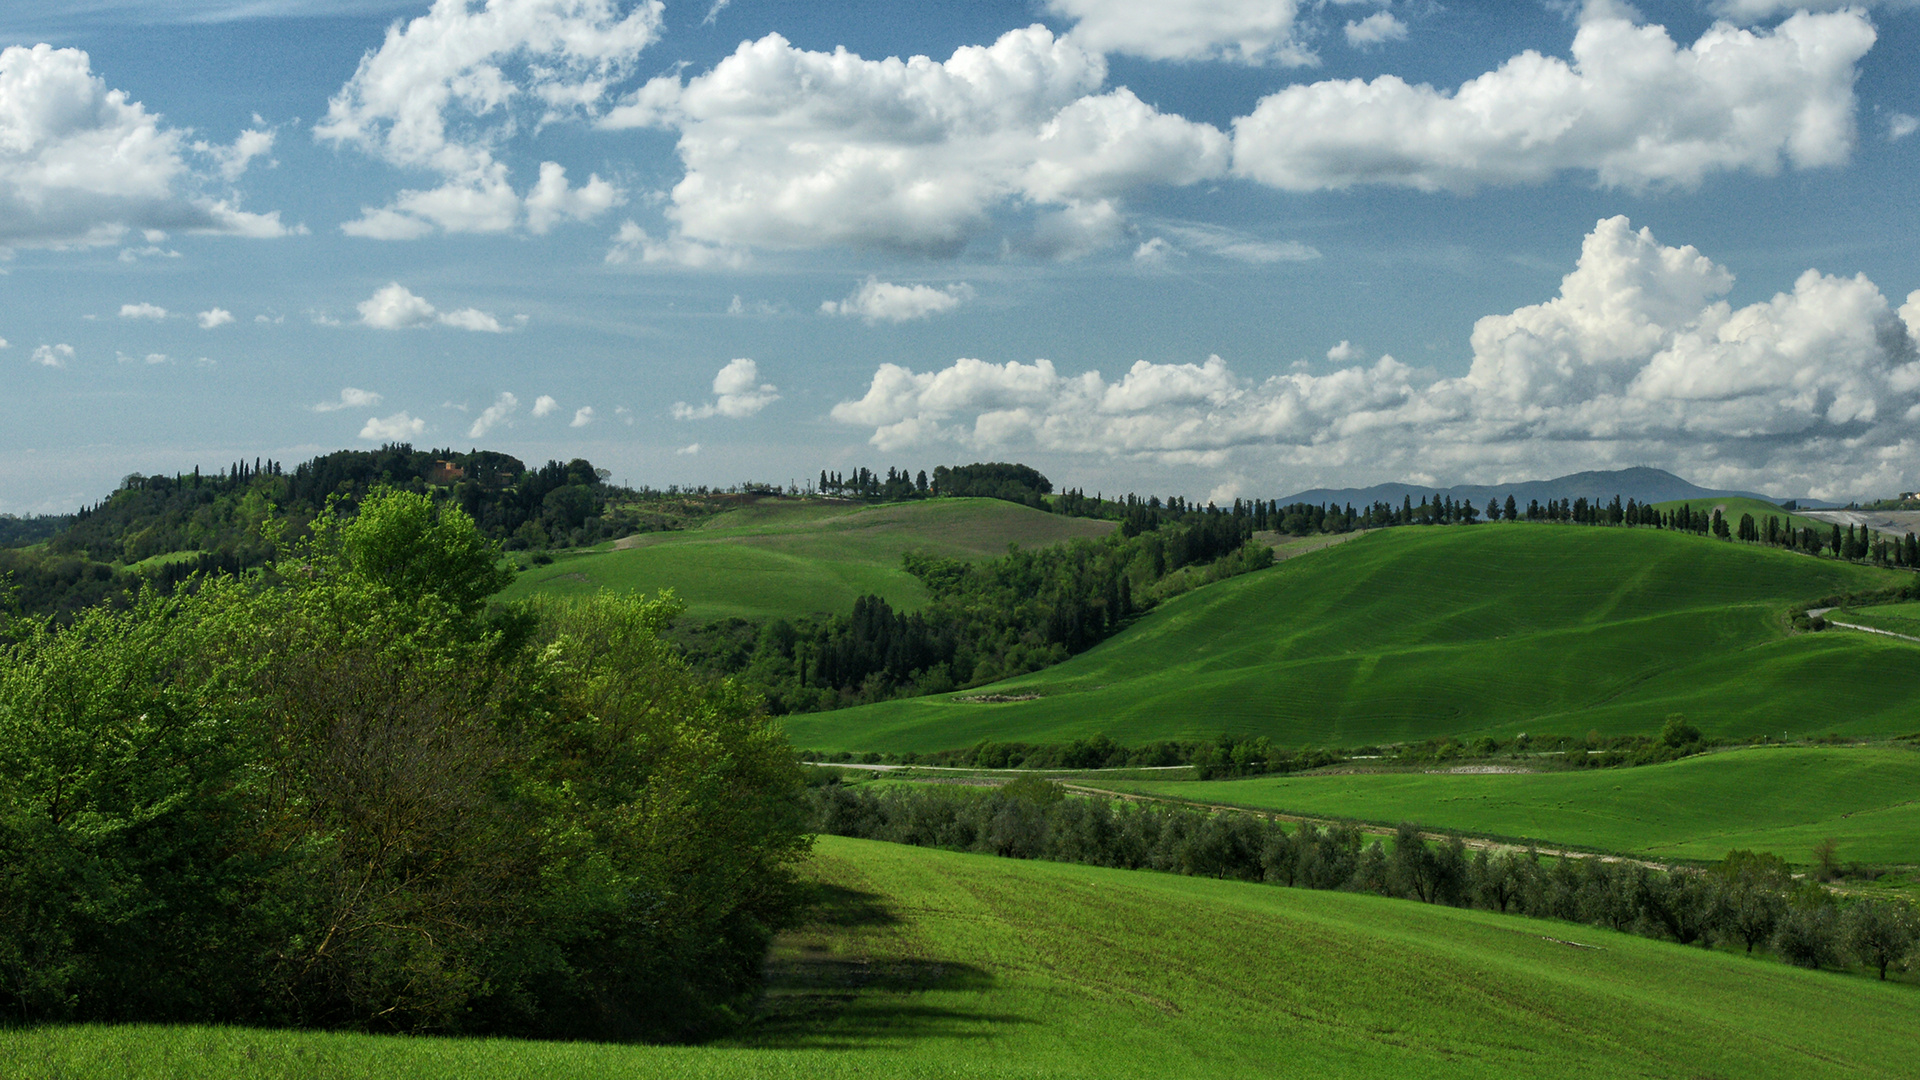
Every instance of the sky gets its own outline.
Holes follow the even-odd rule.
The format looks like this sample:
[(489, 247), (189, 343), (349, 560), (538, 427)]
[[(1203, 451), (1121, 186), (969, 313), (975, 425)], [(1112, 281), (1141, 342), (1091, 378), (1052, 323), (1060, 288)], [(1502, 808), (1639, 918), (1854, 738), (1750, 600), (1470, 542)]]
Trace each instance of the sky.
[(0, 514), (64, 512), (103, 498), (122, 478), (394, 443), (507, 451), (532, 464), (584, 456), (630, 485), (804, 483), (821, 472), (1017, 459), (1066, 486), (1222, 500), (1380, 482), (1493, 483), (1644, 464), (1705, 484), (1842, 501), (1920, 487), (1920, 3), (1730, 0), (1666, 3), (1385, 0), (1038, 0), (925, 4), (590, 0), (0, 0)]

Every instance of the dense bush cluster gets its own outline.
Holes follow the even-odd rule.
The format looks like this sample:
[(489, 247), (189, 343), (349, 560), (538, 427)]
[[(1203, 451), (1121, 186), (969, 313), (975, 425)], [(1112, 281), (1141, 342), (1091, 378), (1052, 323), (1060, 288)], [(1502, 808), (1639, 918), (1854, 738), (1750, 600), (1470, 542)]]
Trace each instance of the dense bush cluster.
[(1432, 842), (1414, 825), (1402, 825), (1389, 846), (1349, 825), (1288, 827), (1250, 813), (1216, 813), (1070, 797), (1057, 785), (1037, 777), (1025, 777), (993, 790), (952, 786), (850, 786), (831, 781), (811, 789), (818, 830), (824, 833), (1003, 856), (1360, 892), (1589, 924), (1687, 944), (1769, 948), (1786, 960), (1809, 967), (1838, 966), (1855, 959), (1881, 974), (1912, 959), (1920, 930), (1913, 908), (1897, 901), (1861, 901), (1842, 908), (1828, 890), (1794, 879), (1778, 856), (1738, 851), (1707, 871), (1654, 869), (1637, 863), (1588, 858), (1543, 858), (1531, 850), (1469, 851), (1459, 837)]
[[(1055, 769), (1080, 770), (1193, 766), (1197, 778), (1208, 779), (1292, 772), (1334, 764), (1348, 757), (1344, 752), (1322, 749), (1290, 749), (1276, 745), (1268, 738), (1223, 734), (1212, 740), (1164, 740), (1127, 748), (1102, 733), (1059, 745), (984, 741), (968, 748), (927, 753), (859, 754), (860, 762), (988, 769)], [(853, 753), (822, 754), (803, 751), (802, 760), (829, 763), (854, 761)]]
[(747, 695), (693, 675), (659, 636), (674, 607), (622, 597), (502, 610), (486, 600), (506, 579), (497, 552), (463, 512), (415, 494), (375, 491), (351, 519), (323, 512), (312, 534), (254, 583), (223, 577), (167, 598), (148, 590), (128, 610), (88, 609), (64, 629), (46, 618), (0, 624), (0, 1011), (15, 1019), (258, 1023), (605, 1038), (689, 1038), (726, 1023), (754, 993), (767, 940), (796, 904), (789, 866), (807, 851), (805, 808), (791, 752)]

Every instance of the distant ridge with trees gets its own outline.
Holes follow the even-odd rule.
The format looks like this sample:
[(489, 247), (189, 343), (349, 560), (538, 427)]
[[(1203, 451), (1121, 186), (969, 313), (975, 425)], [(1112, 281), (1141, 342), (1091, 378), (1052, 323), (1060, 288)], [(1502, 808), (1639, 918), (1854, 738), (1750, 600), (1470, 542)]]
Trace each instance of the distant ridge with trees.
[[(1456, 485), (1449, 488), (1389, 482), (1364, 488), (1315, 488), (1279, 499), (1280, 504), (1296, 504), (1400, 502), (1410, 496), (1418, 500), (1434, 494), (1482, 505), (1490, 498), (1504, 500), (1510, 496), (1522, 504), (1535, 500), (1546, 502), (1584, 498), (1591, 500), (1615, 497), (1644, 504), (1735, 497), (1783, 504), (1787, 500), (1751, 492), (1702, 488), (1669, 472), (1651, 467), (1636, 467), (1617, 470), (1580, 472), (1551, 479), (1491, 485)], [(1799, 500), (1798, 505), (1815, 508), (1815, 501)]]

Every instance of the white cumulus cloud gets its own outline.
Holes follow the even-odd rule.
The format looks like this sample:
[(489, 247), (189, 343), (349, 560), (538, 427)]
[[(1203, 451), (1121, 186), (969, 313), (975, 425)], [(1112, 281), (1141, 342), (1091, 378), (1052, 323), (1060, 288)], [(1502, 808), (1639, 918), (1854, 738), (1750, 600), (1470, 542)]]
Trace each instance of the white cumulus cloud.
[(707, 404), (692, 406), (684, 402), (675, 403), (671, 412), (676, 419), (693, 420), (720, 416), (735, 419), (742, 419), (756, 414), (780, 397), (776, 385), (761, 383), (755, 360), (738, 358), (731, 361), (716, 374), (712, 384), (715, 400)]
[(434, 232), (502, 232), (523, 224), (541, 234), (564, 220), (590, 220), (625, 200), (622, 190), (596, 175), (573, 187), (558, 162), (541, 162), (538, 179), (521, 195), (494, 150), (522, 128), (597, 116), (613, 86), (629, 77), (640, 52), (658, 38), (662, 3), (646, 0), (623, 13), (615, 0), (492, 0), (477, 8), (466, 0), (435, 0), (428, 13), (390, 27), (380, 49), (366, 53), (354, 75), (330, 101), (326, 117), (314, 127), (316, 138), (359, 147), (398, 167), (433, 174), (437, 187), (401, 190), (387, 206), (365, 208), (361, 217), (342, 226), (348, 234), (379, 239), (408, 239)]
[(383, 397), (378, 393), (352, 387), (342, 388), (338, 400), (317, 403), (310, 408), (315, 412), (323, 413), (350, 409), (369, 408), (379, 405)]
[(199, 326), (203, 329), (212, 329), (234, 322), (234, 317), (230, 311), (217, 307), (201, 312), (196, 316)]
[(824, 301), (820, 307), (823, 314), (861, 317), (870, 325), (883, 321), (898, 323), (951, 311), (974, 295), (973, 288), (964, 282), (938, 288), (925, 285), (899, 285), (880, 281), (870, 276), (853, 293), (842, 301)]
[(1920, 119), (1910, 114), (1899, 112), (1894, 112), (1888, 117), (1887, 126), (1887, 136), (1889, 141), (1898, 141), (1912, 135), (1916, 130), (1920, 130)]
[(357, 304), (362, 324), (378, 329), (396, 330), (440, 325), (480, 332), (503, 333), (505, 329), (494, 315), (472, 308), (444, 312), (398, 283), (393, 282), (376, 291), (369, 299)]
[(532, 415), (536, 418), (542, 418), (558, 411), (559, 405), (556, 399), (549, 395), (539, 395), (536, 400), (532, 410)]
[(159, 235), (179, 231), (266, 237), (287, 235), (277, 213), (262, 215), (239, 210), (232, 199), (209, 190), (218, 176), (198, 174), (188, 162), (184, 131), (163, 125), (158, 117), (93, 73), (86, 51), (41, 45), (0, 49), (0, 245), (68, 247), (117, 243), (130, 231)]
[(164, 320), (168, 315), (167, 309), (150, 303), (143, 302), (123, 304), (119, 311), (119, 317), (127, 319)]
[(698, 454), (701, 448), (701, 443), (695, 442), (677, 449), (673, 452), (678, 456), (693, 456)]
[(1287, 190), (1339, 189), (1361, 184), (1390, 184), (1425, 190), (1469, 191), (1482, 185), (1540, 182), (1566, 171), (1591, 171), (1602, 185), (1633, 189), (1694, 185), (1711, 173), (1741, 169), (1772, 176), (1784, 163), (1802, 169), (1844, 163), (1853, 148), (1856, 66), (1877, 39), (1872, 23), (1859, 11), (1794, 15), (1771, 30), (1747, 30), (1718, 22), (1689, 47), (1677, 46), (1661, 26), (1636, 25), (1610, 4), (1589, 6), (1572, 43), (1571, 61), (1527, 51), (1450, 91), (1407, 83), (1394, 76), (1297, 84), (1262, 99), (1249, 116), (1234, 120), (1234, 171), (1244, 177)]
[(1335, 363), (1347, 363), (1364, 357), (1363, 351), (1353, 346), (1350, 341), (1343, 339), (1334, 346), (1330, 347), (1325, 355), (1328, 360)]
[(360, 439), (381, 442), (403, 442), (424, 435), (427, 425), (423, 419), (413, 417), (403, 411), (384, 418), (368, 418), (358, 435)]
[(582, 428), (592, 423), (595, 418), (595, 410), (590, 406), (583, 406), (576, 410), (569, 426), (573, 428)]
[(483, 437), (496, 427), (510, 424), (510, 417), (517, 411), (519, 404), (517, 397), (509, 392), (502, 392), (497, 397), (494, 403), (487, 407), (475, 420), (469, 430), (469, 438), (478, 439)]
[(701, 243), (682, 236), (655, 238), (635, 222), (629, 219), (623, 223), (605, 257), (605, 262), (611, 265), (634, 263), (676, 265), (694, 269), (741, 268), (748, 260), (747, 252), (739, 247)]
[(32, 354), (32, 361), (43, 366), (58, 368), (65, 367), (76, 355), (74, 348), (66, 343), (52, 345), (43, 344), (36, 347)]
[(1372, 14), (1360, 20), (1347, 22), (1344, 28), (1345, 38), (1350, 46), (1363, 49), (1383, 44), (1387, 42), (1405, 40), (1408, 35), (1408, 26), (1390, 12), (1382, 11)]
[(1158, 60), (1190, 60), (1213, 59), (1252, 64), (1273, 63), (1294, 66), (1316, 63), (1311, 51), (1295, 39), (1296, 0), (1187, 0), (1175, 4), (1150, 0), (1046, 0), (1047, 11), (1077, 21), (1071, 36), (1094, 51), (1123, 53)]
[(994, 210), (1019, 204), (1041, 211), (1036, 239), (1053, 253), (1070, 253), (1118, 240), (1118, 200), (1144, 186), (1189, 184), (1225, 174), (1230, 142), (1218, 129), (1157, 111), (1124, 87), (1101, 93), (1107, 66), (1101, 54), (1037, 25), (1005, 34), (991, 46), (963, 46), (944, 62), (922, 56), (868, 60), (843, 50), (827, 53), (798, 49), (776, 34), (742, 44), (709, 72), (683, 80), (677, 73), (654, 78), (600, 121), (606, 127), (660, 126), (677, 130), (685, 177), (672, 188), (666, 213), (679, 239), (698, 244), (798, 249), (840, 244), (951, 253), (986, 228)]
[[(935, 372), (881, 364), (864, 395), (833, 407), (834, 421), (871, 428), (871, 443), (886, 451), (945, 444), (980, 453), (1057, 452), (1120, 456), (1217, 467), (1242, 458), (1316, 483), (1444, 473), (1479, 482), (1613, 465), (1658, 463), (1706, 484), (1842, 496), (1912, 484), (1920, 417), (1920, 290), (1896, 310), (1868, 279), (1804, 272), (1789, 291), (1736, 310), (1723, 299), (1734, 282), (1731, 273), (1691, 247), (1669, 247), (1618, 217), (1601, 221), (1586, 238), (1579, 262), (1553, 298), (1475, 323), (1469, 372), (1452, 379), (1413, 369), (1389, 356), (1315, 376), (1302, 370), (1261, 379), (1242, 377), (1216, 356), (1200, 364), (1135, 363), (1116, 380), (1095, 371), (1067, 374), (1046, 360), (997, 364), (966, 358)], [(1344, 341), (1328, 358), (1359, 355)]]

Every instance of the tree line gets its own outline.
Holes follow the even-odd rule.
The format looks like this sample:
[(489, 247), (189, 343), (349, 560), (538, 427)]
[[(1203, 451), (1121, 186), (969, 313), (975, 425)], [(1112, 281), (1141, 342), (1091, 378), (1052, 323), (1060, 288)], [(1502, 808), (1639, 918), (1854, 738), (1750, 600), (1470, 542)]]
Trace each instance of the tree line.
[(1469, 851), (1458, 836), (1433, 841), (1412, 823), (1399, 826), (1390, 846), (1350, 825), (1283, 824), (1253, 815), (1072, 797), (1051, 781), (1029, 776), (989, 791), (956, 787), (844, 785), (832, 777), (810, 789), (817, 830), (823, 833), (985, 854), (1371, 894), (1584, 924), (1691, 945), (1770, 951), (1786, 961), (1808, 967), (1842, 967), (1856, 961), (1885, 978), (1887, 970), (1920, 959), (1920, 921), (1911, 905), (1894, 899), (1845, 902), (1820, 885), (1796, 877), (1778, 855), (1737, 851), (1705, 871), (1590, 858), (1545, 858), (1533, 850)]
[(47, 616), (0, 616), (0, 1012), (27, 1021), (260, 1024), (598, 1039), (692, 1039), (727, 1027), (752, 1004), (769, 938), (801, 903), (792, 868), (810, 846), (802, 786), (790, 749), (750, 694), (691, 672), (660, 634), (677, 610), (669, 602), (617, 597), (500, 606), (487, 599), (512, 577), (497, 548), (459, 507), (419, 494), (374, 488), (348, 517), (337, 500), (315, 517), (305, 539), (282, 542), (259, 575), (213, 577), (168, 596), (148, 587), (125, 609), (93, 606), (65, 625)]
[(879, 596), (861, 596), (847, 614), (777, 619), (759, 625), (741, 619), (678, 630), (675, 635), (697, 667), (732, 676), (765, 698), (774, 713), (806, 712), (954, 690), (1027, 673), (1059, 662), (1105, 639), (1138, 613), (1185, 588), (1271, 565), (1271, 547), (1253, 540), (1245, 522), (1217, 514), (1138, 536), (1078, 540), (974, 563), (908, 552), (902, 564), (926, 586), (930, 601), (918, 611), (899, 612)]

